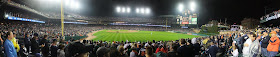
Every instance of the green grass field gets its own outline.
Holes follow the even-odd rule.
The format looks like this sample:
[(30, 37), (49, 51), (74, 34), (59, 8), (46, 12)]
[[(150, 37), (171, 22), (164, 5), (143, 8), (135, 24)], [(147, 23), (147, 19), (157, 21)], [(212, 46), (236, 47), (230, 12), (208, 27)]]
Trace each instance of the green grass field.
[[(173, 40), (177, 40), (183, 38), (189, 38), (200, 37), (195, 35), (190, 35), (178, 33), (174, 33), (161, 31), (144, 31), (132, 32), (128, 32), (128, 30), (102, 30), (104, 31), (100, 31), (92, 35), (96, 36), (97, 37), (92, 40), (95, 41), (100, 40), (105, 41), (103, 40), (108, 41), (127, 41), (125, 40), (132, 41), (145, 41), (149, 40), (150, 41), (154, 40), (159, 41), (164, 40), (162, 41)], [(118, 33), (116, 32), (107, 32), (110, 31), (118, 31)]]

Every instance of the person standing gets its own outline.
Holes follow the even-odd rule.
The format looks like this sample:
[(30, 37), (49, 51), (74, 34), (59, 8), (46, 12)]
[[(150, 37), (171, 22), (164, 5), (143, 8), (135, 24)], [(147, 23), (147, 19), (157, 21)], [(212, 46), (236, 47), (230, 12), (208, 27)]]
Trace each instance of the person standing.
[(249, 37), (245, 42), (243, 48), (242, 53), (243, 51), (243, 57), (249, 57), (250, 53), (249, 49), (251, 48), (249, 48), (251, 44), (252, 44), (255, 39), (254, 37), (253, 39), (253, 35), (248, 35)]
[(30, 47), (31, 43), (30, 39), (31, 40), (30, 36), (27, 32), (24, 39), (24, 43), (27, 50), (27, 53), (31, 52), (30, 51)]
[(250, 33), (249, 38), (253, 41), (249, 48), (250, 55), (248, 56), (250, 57), (260, 57), (261, 53), (261, 48), (260, 44), (259, 39), (256, 38), (256, 34), (252, 33)]
[(261, 34), (263, 34), (261, 40), (261, 48), (262, 56), (268, 56), (267, 46), (268, 46), (270, 38), (270, 36), (269, 36), (267, 31), (265, 30), (264, 32), (263, 30)]
[(213, 43), (215, 42), (210, 42), (210, 46), (211, 45), (208, 50), (207, 53), (208, 53), (210, 57), (216, 57), (217, 51), (218, 53), (218, 47)]
[(278, 34), (274, 31), (272, 31), (271, 34), (272, 37), (270, 38), (269, 43), (267, 47), (267, 50), (269, 53), (268, 57), (275, 57), (278, 53), (278, 52), (280, 41), (276, 34)]
[(49, 43), (48, 36), (46, 35), (44, 35), (44, 37), (41, 41), (40, 45), (46, 45), (41, 49), (42, 51), (42, 53), (44, 57), (48, 57), (49, 53)]
[(13, 33), (9, 31), (10, 32), (8, 32), (6, 37), (8, 38), (5, 40), (4, 47), (5, 50), (4, 50), (7, 57), (17, 57), (17, 53), (15, 48), (11, 40), (12, 40), (13, 36)]
[[(36, 35), (32, 38), (31, 43), (32, 43), (31, 46), (31, 50), (32, 54), (36, 56), (36, 57), (40, 57), (41, 56), (40, 53), (40, 46), (38, 40), (39, 40), (37, 36)], [(41, 47), (44, 47), (44, 45), (41, 45)]]
[(58, 49), (57, 44), (57, 40), (54, 39), (52, 44), (51, 47), (51, 57), (57, 57), (57, 53)]

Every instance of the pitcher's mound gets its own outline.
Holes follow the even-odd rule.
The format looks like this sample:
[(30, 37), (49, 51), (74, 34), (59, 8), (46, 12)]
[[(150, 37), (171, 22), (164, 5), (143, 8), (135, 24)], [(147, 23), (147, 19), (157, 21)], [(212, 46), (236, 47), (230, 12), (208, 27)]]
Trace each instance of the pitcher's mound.
[(133, 30), (129, 30), (123, 31), (113, 30), (109, 30), (105, 32), (109, 32), (122, 33), (128, 33), (137, 32), (139, 31)]

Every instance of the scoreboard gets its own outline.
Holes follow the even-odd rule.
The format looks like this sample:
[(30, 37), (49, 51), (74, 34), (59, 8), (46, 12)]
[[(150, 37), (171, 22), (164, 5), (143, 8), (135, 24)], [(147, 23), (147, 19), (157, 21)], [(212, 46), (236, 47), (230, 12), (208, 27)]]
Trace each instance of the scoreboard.
[(176, 17), (177, 21), (177, 24), (197, 24), (197, 13), (193, 13), (189, 11), (191, 10), (187, 10), (181, 13)]

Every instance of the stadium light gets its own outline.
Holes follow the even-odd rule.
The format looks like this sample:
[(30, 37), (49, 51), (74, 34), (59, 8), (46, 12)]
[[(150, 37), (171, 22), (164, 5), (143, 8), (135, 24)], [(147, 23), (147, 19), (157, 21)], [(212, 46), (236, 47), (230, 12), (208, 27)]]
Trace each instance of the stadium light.
[(126, 7), (128, 8), (126, 10), (129, 14), (131, 9), (130, 8), (130, 7)]
[(178, 9), (181, 13), (184, 9), (184, 5), (180, 3), (178, 6)]
[(117, 12), (121, 12), (121, 8), (120, 7), (116, 7)]
[(149, 14), (150, 12), (150, 8), (146, 8), (145, 12), (147, 13), (145, 14)]
[(145, 13), (145, 9), (143, 8), (141, 8), (141, 13)]
[(125, 7), (123, 7), (122, 10), (123, 14), (126, 10)]
[(139, 13), (140, 11), (140, 9), (138, 8), (136, 8), (136, 13)]
[(6, 19), (9, 15), (7, 14), (5, 15)]
[(75, 4), (75, 9), (79, 9), (80, 8), (80, 4), (81, 3), (77, 2)]
[(68, 6), (70, 5), (71, 1), (72, 0), (65, 0), (65, 5)]
[(190, 2), (190, 7), (191, 11), (195, 11), (196, 6), (195, 2)]
[(70, 2), (70, 6), (71, 8), (75, 8), (75, 4), (76, 5), (74, 0), (71, 0)]

